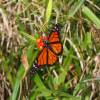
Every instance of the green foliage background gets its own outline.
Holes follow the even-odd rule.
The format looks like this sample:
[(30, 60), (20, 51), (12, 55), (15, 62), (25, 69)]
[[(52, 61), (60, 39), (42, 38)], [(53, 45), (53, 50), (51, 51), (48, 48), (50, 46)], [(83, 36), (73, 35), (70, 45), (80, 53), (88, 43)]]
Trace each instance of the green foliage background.
[[(98, 64), (96, 60), (94, 64), (95, 57), (97, 57), (100, 51), (100, 1), (98, 0), (41, 0), (4, 0), (0, 2), (0, 93), (1, 99), (4, 98), (4, 100), (48, 100), (88, 100), (91, 98), (100, 98), (100, 96), (98, 86), (100, 87), (100, 78), (95, 81), (96, 84), (93, 83), (94, 74), (94, 70), (97, 70), (98, 74), (100, 71), (100, 66), (98, 70), (97, 68)], [(29, 69), (27, 73), (21, 61), (21, 57), (24, 49), (27, 56), (28, 61), (30, 68), (31, 67), (36, 57), (38, 53), (38, 49), (36, 45), (36, 41), (39, 37), (38, 32), (44, 32), (48, 34), (51, 27), (56, 23), (60, 23), (62, 27), (60, 33), (61, 39), (63, 46), (63, 53), (59, 58), (60, 62), (51, 67), (46, 68), (45, 67), (43, 71), (39, 71), (35, 74), (31, 76), (29, 72), (31, 68)], [(73, 65), (75, 74), (72, 75), (68, 81), (67, 78), (69, 73), (69, 69), (71, 65)], [(78, 78), (78, 82), (75, 84), (72, 83), (76, 75)], [(94, 84), (97, 88), (95, 92), (94, 91), (91, 84)], [(100, 64), (100, 58), (99, 61)]]

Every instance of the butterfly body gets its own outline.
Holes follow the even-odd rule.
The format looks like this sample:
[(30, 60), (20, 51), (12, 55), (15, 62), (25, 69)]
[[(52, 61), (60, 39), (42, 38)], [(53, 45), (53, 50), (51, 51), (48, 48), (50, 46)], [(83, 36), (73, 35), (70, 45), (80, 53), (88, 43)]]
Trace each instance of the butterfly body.
[(50, 42), (49, 44), (48, 40), (43, 40), (44, 46), (44, 47), (49, 48)]
[(49, 36), (45, 38), (45, 37), (42, 38), (43, 46), (41, 50), (39, 51), (38, 56), (36, 59), (34, 64), (33, 65), (32, 71), (33, 73), (37, 71), (39, 69), (43, 68), (45, 66), (50, 66), (56, 63), (58, 59), (58, 55), (62, 53), (62, 49), (63, 49), (60, 39), (59, 32), (60, 29), (59, 29), (58, 25), (54, 25), (56, 26), (52, 29), (51, 35), (50, 33)]

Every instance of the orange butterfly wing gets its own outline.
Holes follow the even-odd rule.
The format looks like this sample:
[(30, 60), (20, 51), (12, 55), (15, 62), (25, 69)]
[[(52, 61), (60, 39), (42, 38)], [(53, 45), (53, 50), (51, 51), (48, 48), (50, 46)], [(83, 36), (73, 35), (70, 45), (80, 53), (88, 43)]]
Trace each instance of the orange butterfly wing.
[(38, 68), (39, 67), (41, 67), (47, 65), (52, 65), (57, 61), (58, 57), (48, 48), (44, 47), (43, 50), (41, 50), (37, 59)]
[(48, 65), (53, 65), (58, 59), (57, 55), (55, 55), (49, 48), (48, 51)]
[(50, 42), (50, 46), (55, 54), (59, 55), (62, 51), (63, 48), (61, 43), (60, 40), (59, 33), (55, 31), (56, 32), (52, 32), (49, 37), (48, 41)]
[(58, 55), (62, 53), (62, 44), (60, 43), (53, 43), (55, 44), (51, 43), (50, 45), (54, 52)]
[(56, 30), (55, 32), (53, 32), (49, 35), (49, 39), (47, 40), (51, 43), (58, 42), (60, 42), (60, 39), (59, 34)]
[(37, 62), (38, 66), (46, 65), (47, 61), (47, 48), (43, 48), (40, 52), (38, 58), (37, 57)]

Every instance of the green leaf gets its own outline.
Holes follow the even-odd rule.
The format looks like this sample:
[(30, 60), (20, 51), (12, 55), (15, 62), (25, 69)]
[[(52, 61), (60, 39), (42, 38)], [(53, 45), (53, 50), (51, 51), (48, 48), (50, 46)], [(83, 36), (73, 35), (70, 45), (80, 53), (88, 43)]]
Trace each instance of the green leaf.
[(46, 11), (46, 17), (45, 22), (48, 23), (49, 22), (52, 10), (52, 0), (49, 0), (48, 3)]
[(25, 71), (23, 66), (21, 65), (18, 72), (16, 79), (15, 84), (11, 98), (11, 100), (16, 100), (18, 99), (16, 99), (17, 97), (17, 96), (19, 88), (20, 83), (22, 79), (22, 77), (24, 73), (24, 71)]
[(70, 65), (72, 60), (72, 56), (71, 56), (73, 53), (72, 47), (69, 51), (69, 52), (66, 57), (64, 61), (63, 68), (61, 68), (61, 72), (58, 78), (58, 84), (61, 85), (59, 84), (64, 83), (68, 69), (69, 69), (69, 65)]
[(75, 3), (69, 11), (68, 16), (68, 18), (73, 17), (82, 6), (83, 5), (85, 0), (78, 0), (78, 2), (75, 2)]
[(84, 6), (83, 5), (82, 10), (84, 14), (85, 15), (95, 24), (98, 29), (100, 29), (100, 19), (96, 16), (95, 15), (88, 7)]
[(85, 35), (84, 44), (83, 43), (84, 48), (91, 47), (92, 44), (91, 33), (87, 32)]
[(22, 35), (27, 38), (34, 42), (36, 42), (36, 38), (35, 38), (23, 31), (19, 31), (21, 35)]
[(53, 91), (51, 91), (45, 87), (44, 83), (43, 83), (38, 74), (36, 74), (34, 78), (34, 80), (36, 84), (38, 87), (38, 88), (41, 92), (42, 93), (46, 96), (50, 96), (52, 92)]
[[(19, 66), (19, 68), (15, 82), (14, 89), (13, 87), (13, 92), (11, 98), (11, 100), (17, 100), (17, 96), (19, 91), (17, 90), (19, 90), (20, 82), (22, 81), (25, 70), (22, 64)], [(30, 60), (29, 63), (30, 67), (37, 54), (37, 52), (34, 52), (33, 54), (34, 46), (35, 45), (31, 45), (31, 47), (30, 45), (27, 51), (27, 55), (28, 61), (30, 58), (31, 62)], [(32, 55), (33, 55), (33, 56), (32, 57)]]

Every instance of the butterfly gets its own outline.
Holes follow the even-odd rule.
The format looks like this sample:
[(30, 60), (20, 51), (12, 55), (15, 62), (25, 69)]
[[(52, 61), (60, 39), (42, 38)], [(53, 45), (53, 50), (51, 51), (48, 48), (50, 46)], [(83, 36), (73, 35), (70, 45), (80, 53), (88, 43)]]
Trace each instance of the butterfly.
[(50, 66), (55, 64), (58, 60), (58, 55), (60, 55), (62, 53), (63, 47), (61, 43), (59, 32), (60, 32), (60, 27), (57, 23), (52, 30), (50, 35), (49, 33), (49, 35), (48, 38), (42, 40), (43, 44), (44, 44), (43, 47), (39, 52), (37, 57), (35, 61), (35, 63), (33, 63), (32, 68), (32, 73), (33, 73), (42, 68), (45, 66)]

